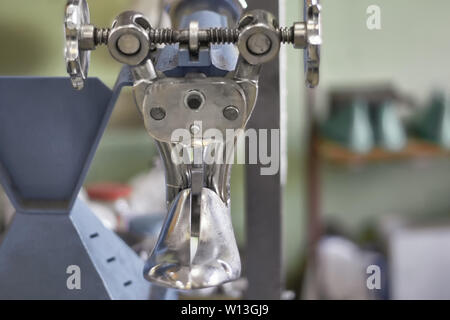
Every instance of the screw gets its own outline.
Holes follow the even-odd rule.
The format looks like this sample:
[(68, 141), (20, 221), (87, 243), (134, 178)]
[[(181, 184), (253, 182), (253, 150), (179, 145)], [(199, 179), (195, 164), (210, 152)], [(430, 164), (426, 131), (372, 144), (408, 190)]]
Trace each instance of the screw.
[(121, 36), (117, 42), (117, 46), (118, 48), (123, 54), (128, 55), (132, 55), (137, 53), (141, 47), (139, 39), (135, 36), (131, 34), (126, 34)]
[(166, 116), (166, 112), (163, 108), (159, 107), (155, 107), (150, 110), (150, 115), (153, 119), (158, 121), (163, 120)]
[(253, 54), (258, 55), (262, 55), (266, 53), (271, 49), (272, 45), (271, 41), (265, 34), (261, 33), (258, 33), (253, 35), (248, 39), (247, 44), (248, 50)]
[(190, 131), (192, 135), (197, 135), (200, 131), (200, 127), (198, 125), (194, 124), (193, 123), (190, 127)]
[(236, 120), (239, 116), (239, 110), (237, 107), (233, 106), (229, 106), (225, 108), (224, 107), (223, 113), (224, 117), (229, 120), (232, 121)]

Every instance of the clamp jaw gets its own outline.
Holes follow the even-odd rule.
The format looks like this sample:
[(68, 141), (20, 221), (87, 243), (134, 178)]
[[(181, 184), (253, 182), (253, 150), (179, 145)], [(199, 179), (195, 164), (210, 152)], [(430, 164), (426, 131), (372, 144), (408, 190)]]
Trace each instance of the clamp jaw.
[[(82, 89), (88, 73), (89, 51), (100, 45), (107, 45), (111, 56), (118, 61), (131, 67), (134, 80), (134, 97), (148, 133), (156, 142), (165, 165), (168, 215), (158, 242), (147, 263), (144, 273), (146, 278), (164, 285), (180, 289), (195, 289), (219, 285), (239, 278), (241, 269), (240, 259), (232, 227), (230, 215), (230, 180), (233, 154), (223, 150), (233, 150), (238, 131), (244, 129), (256, 104), (258, 92), (258, 82), (262, 64), (270, 61), (278, 55), (282, 43), (291, 43), (296, 48), (305, 50), (305, 70), (307, 87), (314, 87), (318, 84), (321, 40), (320, 29), (320, 6), (317, 0), (305, 0), (305, 22), (296, 23), (290, 28), (281, 28), (272, 13), (261, 10), (256, 10), (242, 14), (235, 28), (200, 28), (200, 23), (191, 16), (186, 29), (153, 29), (143, 14), (132, 11), (126, 11), (118, 16), (110, 29), (100, 29), (89, 24), (89, 11), (85, 0), (69, 0), (66, 9), (66, 62), (68, 72), (76, 89)], [(223, 63), (227, 59), (221, 55), (214, 57), (212, 51), (217, 46), (229, 46), (235, 54), (235, 63)], [(173, 76), (170, 64), (175, 50), (179, 63), (188, 66), (180, 76)], [(214, 139), (208, 134), (212, 131), (223, 139)], [(205, 71), (205, 65), (214, 66), (214, 72)], [(209, 3), (205, 0), (189, 0), (201, 3)], [(230, 129), (235, 133), (230, 137), (226, 135)], [(234, 0), (220, 0), (228, 3)], [(167, 45), (163, 50), (159, 45)], [(205, 59), (205, 51), (210, 59)]]

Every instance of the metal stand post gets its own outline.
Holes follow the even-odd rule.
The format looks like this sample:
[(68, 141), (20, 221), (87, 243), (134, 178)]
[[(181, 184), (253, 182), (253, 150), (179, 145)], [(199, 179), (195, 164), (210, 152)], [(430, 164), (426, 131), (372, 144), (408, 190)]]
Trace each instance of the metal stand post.
[[(283, 287), (282, 260), (282, 191), (280, 174), (269, 176), (261, 176), (260, 171), (262, 165), (247, 165), (246, 170), (246, 234), (247, 240), (245, 269), (249, 285), (246, 295), (246, 299), (280, 299)], [(257, 105), (247, 128), (260, 129), (280, 129), (280, 89), (279, 60), (275, 59), (263, 66), (260, 81), (260, 90)], [(268, 0), (248, 0), (249, 8), (258, 8), (268, 10), (278, 17), (279, 11), (278, 1)]]

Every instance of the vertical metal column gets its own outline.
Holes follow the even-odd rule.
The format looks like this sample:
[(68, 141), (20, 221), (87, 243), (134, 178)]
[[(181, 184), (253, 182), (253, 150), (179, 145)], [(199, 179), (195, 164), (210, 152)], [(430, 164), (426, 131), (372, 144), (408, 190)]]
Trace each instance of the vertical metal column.
[[(247, 240), (245, 269), (249, 285), (246, 295), (246, 299), (280, 299), (283, 287), (282, 260), (282, 195), (280, 173), (272, 176), (264, 176), (260, 175), (261, 164), (256, 165), (247, 165), (246, 170), (246, 236)], [(280, 90), (279, 59), (274, 59), (273, 61), (264, 65), (260, 79), (260, 88), (258, 102), (247, 128), (256, 129), (280, 129)], [(278, 0), (247, 0), (250, 9), (264, 9), (278, 16), (279, 12)]]

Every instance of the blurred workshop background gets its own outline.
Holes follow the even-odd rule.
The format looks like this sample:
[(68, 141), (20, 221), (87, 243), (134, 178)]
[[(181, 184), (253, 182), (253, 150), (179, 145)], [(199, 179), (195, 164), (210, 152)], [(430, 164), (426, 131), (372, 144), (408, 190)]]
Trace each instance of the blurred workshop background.
[[(404, 0), (323, 0), (323, 39), (321, 81), (314, 106), (317, 134), (312, 134), (303, 74), (303, 61), (298, 51), (286, 49), (287, 68), (282, 68), (287, 90), (288, 163), (284, 193), (284, 226), (286, 285), (298, 298), (450, 298), (450, 111), (450, 104), (447, 97), (450, 92), (450, 44), (445, 33), (450, 29), (450, 1), (432, 0), (432, 15), (429, 2)], [(65, 0), (5, 0), (0, 2), (0, 75), (66, 76), (63, 55), (63, 38), (62, 15)], [(160, 193), (164, 188), (157, 166), (155, 145), (147, 135), (129, 90), (124, 90), (97, 153), (86, 182), (88, 186), (101, 182), (116, 182), (147, 190), (149, 181), (160, 181), (149, 186)], [(89, 1), (92, 20), (99, 25), (109, 25), (118, 12), (131, 8), (152, 8), (153, 16), (149, 17), (154, 25), (164, 24), (164, 17), (159, 14), (160, 1), (116, 0)], [(232, 177), (233, 221), (238, 243), (244, 244), (244, 167), (236, 164)], [(122, 65), (110, 58), (107, 49), (101, 48), (93, 52), (90, 73), (112, 87)], [(286, 0), (282, 9), (286, 26), (302, 18), (302, 1)], [(383, 276), (381, 288), (367, 293), (368, 261), (381, 267)], [(311, 246), (316, 249), (315, 273), (305, 266)], [(380, 28), (372, 30), (366, 24), (380, 8)], [(100, 202), (110, 201), (101, 191), (92, 188), (86, 197), (99, 198)], [(131, 191), (121, 189), (116, 193), (126, 198)], [(315, 232), (322, 235), (316, 244), (310, 234)], [(110, 221), (111, 227), (117, 228), (118, 221)], [(377, 6), (374, 11), (366, 11), (373, 5)], [(4, 224), (7, 218), (4, 211), (2, 217)]]

